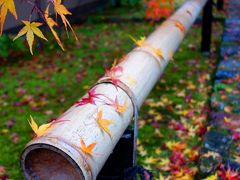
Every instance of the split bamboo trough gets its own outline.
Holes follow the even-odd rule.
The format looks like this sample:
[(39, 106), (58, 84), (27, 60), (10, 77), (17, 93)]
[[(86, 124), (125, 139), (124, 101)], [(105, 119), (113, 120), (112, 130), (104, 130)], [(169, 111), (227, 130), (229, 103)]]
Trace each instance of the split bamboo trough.
[[(50, 128), (47, 133), (39, 137), (35, 138), (27, 144), (21, 156), (21, 166), (26, 179), (46, 179), (50, 180), (65, 179), (81, 179), (88, 180), (95, 179), (123, 133), (130, 123), (132, 119), (133, 115), (142, 104), (156, 83), (179, 46), (190, 27), (194, 22), (205, 4), (207, 0), (189, 0), (151, 34), (148, 38), (137, 41), (138, 46), (125, 56), (123, 60), (97, 83), (90, 92), (95, 94), (92, 103), (74, 104), (71, 108), (58, 118), (59, 123), (53, 124), (54, 128)], [(120, 105), (125, 104), (127, 109), (123, 112), (120, 112), (106, 102), (112, 99), (117, 100)], [(100, 117), (106, 122), (105, 127), (100, 128), (96, 120)], [(84, 102), (83, 98), (88, 99), (92, 95), (88, 93), (81, 99), (77, 102)]]

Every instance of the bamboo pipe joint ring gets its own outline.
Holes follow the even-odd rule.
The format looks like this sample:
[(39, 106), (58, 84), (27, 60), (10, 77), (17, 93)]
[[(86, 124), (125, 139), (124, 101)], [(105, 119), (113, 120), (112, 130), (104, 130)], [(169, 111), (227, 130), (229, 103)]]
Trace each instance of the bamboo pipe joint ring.
[(136, 48), (135, 47), (134, 51), (139, 51), (147, 54), (153, 57), (156, 62), (158, 63), (161, 68), (162, 68), (162, 64), (161, 61), (166, 59), (163, 57), (163, 54), (161, 57), (154, 52), (151, 47), (145, 46), (140, 46)]
[(132, 103), (133, 107), (133, 111), (134, 129), (134, 139), (133, 160), (133, 164), (136, 165), (137, 151), (137, 146), (138, 128), (138, 111), (139, 109), (137, 105), (137, 100), (133, 92), (132, 91), (124, 82), (120, 81), (116, 84), (113, 83), (110, 77), (104, 77), (97, 81), (97, 82), (92, 88), (100, 84), (107, 83), (111, 84), (115, 86), (116, 86), (124, 91), (130, 99)]

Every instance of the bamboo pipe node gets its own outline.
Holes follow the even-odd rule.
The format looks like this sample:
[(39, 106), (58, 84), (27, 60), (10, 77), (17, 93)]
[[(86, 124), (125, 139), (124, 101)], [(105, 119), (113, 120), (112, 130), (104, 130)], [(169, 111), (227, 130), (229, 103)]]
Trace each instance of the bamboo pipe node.
[(163, 56), (160, 56), (155, 53), (152, 49), (151, 47), (145, 46), (140, 46), (136, 48), (132, 51), (136, 51), (145, 53), (153, 57), (155, 61), (159, 64), (160, 68), (162, 68), (162, 64), (161, 62), (162, 60), (167, 61)]
[(137, 105), (137, 100), (133, 92), (132, 91), (124, 82), (120, 81), (116, 84), (113, 83), (111, 78), (109, 77), (104, 77), (100, 79), (99, 79), (95, 85), (92, 87), (94, 87), (100, 84), (108, 83), (114, 85), (112, 86), (116, 86), (124, 91), (130, 99), (132, 103), (133, 107), (133, 111), (134, 129), (134, 138), (133, 161), (133, 165), (136, 165), (137, 151), (137, 146), (138, 128), (138, 113), (139, 109)]

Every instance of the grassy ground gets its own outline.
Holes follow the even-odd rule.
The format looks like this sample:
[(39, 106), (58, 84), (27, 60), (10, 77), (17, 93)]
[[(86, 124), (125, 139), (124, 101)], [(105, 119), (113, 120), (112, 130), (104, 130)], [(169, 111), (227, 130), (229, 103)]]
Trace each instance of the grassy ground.
[[(19, 156), (25, 145), (32, 137), (32, 131), (29, 126), (27, 120), (31, 114), (36, 119), (38, 123), (43, 123), (58, 116), (64, 111), (86, 92), (87, 88), (95, 82), (104, 73), (104, 69), (110, 67), (114, 59), (119, 58), (123, 55), (131, 50), (134, 46), (133, 42), (129, 39), (129, 35), (136, 37), (147, 35), (159, 24), (154, 24), (145, 22), (139, 23), (130, 22), (118, 23), (93, 23), (89, 22), (75, 28), (80, 40), (80, 44), (75, 44), (72, 38), (63, 40), (67, 46), (66, 52), (62, 52), (53, 41), (46, 45), (43, 52), (39, 53), (36, 52), (34, 56), (28, 60), (24, 59), (5, 64), (0, 67), (0, 160), (0, 166), (6, 167), (8, 177), (11, 179), (23, 179), (19, 167)], [(182, 167), (185, 167), (184, 172), (189, 167), (192, 174), (194, 174), (195, 161), (198, 160), (194, 153), (196, 153), (201, 142), (201, 134), (203, 133), (206, 121), (209, 97), (212, 81), (212, 76), (217, 59), (217, 49), (219, 44), (222, 26), (219, 22), (214, 24), (212, 51), (213, 53), (211, 57), (205, 57), (199, 52), (200, 46), (200, 26), (196, 25), (191, 29), (176, 55), (174, 63), (168, 66), (161, 79), (152, 92), (141, 109), (140, 113), (139, 146), (139, 163), (150, 169), (154, 172), (155, 177), (159, 176), (160, 171), (165, 175), (176, 176), (172, 170), (171, 163), (175, 150), (181, 149), (180, 145), (173, 145), (172, 141), (181, 142), (186, 146), (183, 156), (185, 163)]]

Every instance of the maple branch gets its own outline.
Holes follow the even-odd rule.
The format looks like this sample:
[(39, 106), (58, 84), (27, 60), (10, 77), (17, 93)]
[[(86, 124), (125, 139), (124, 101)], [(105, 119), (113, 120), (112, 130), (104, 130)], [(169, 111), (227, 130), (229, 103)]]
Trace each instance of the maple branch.
[[(33, 2), (29, 0), (26, 2), (33, 6), (32, 10), (31, 11), (30, 15), (31, 17), (33, 13), (35, 10), (38, 14), (38, 15), (42, 17), (42, 20), (43, 18), (45, 22), (44, 12), (41, 8), (39, 2), (41, 1), (37, 0), (33, 0), (35, 1)], [(29, 22), (31, 19), (32, 18), (29, 18)]]

